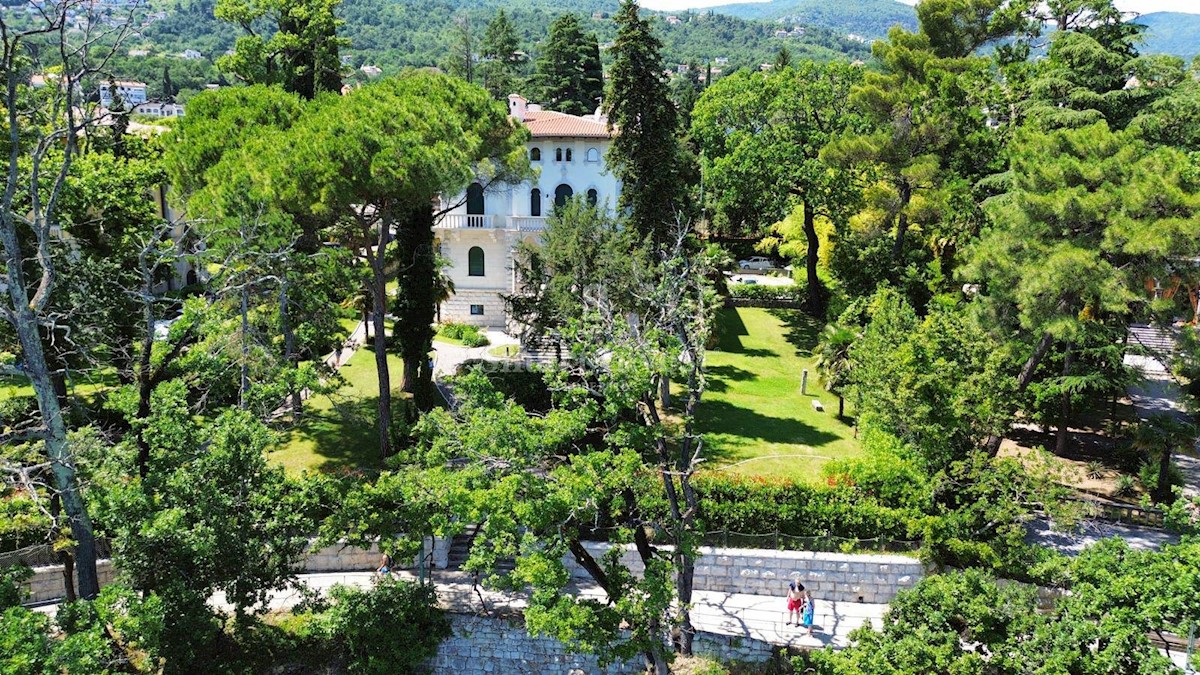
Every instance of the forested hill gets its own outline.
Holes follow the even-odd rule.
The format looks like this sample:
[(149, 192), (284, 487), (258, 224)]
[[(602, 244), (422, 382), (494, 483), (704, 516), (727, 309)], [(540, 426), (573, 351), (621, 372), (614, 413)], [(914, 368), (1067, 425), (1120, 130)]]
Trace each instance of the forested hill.
[(917, 18), (914, 8), (893, 0), (773, 0), (771, 1), (724, 5), (712, 8), (718, 13), (746, 19), (780, 20), (825, 27), (840, 33), (858, 35), (869, 38), (883, 38), (891, 26), (898, 24), (915, 31), (917, 27)]
[(1146, 40), (1140, 49), (1143, 53), (1163, 53), (1177, 55), (1189, 60), (1200, 54), (1200, 14), (1173, 12), (1159, 12), (1143, 15), (1137, 19), (1137, 23), (1147, 26)]
[[(344, 0), (338, 12), (346, 22), (340, 32), (351, 41), (351, 49), (344, 51), (356, 67), (368, 62), (389, 71), (408, 66), (438, 66), (447, 56), (456, 20), (465, 16), (476, 39), (481, 38), (486, 24), (501, 7), (508, 13), (523, 41), (522, 48), (535, 57), (553, 19), (567, 11), (583, 18), (584, 29), (595, 33), (601, 44), (611, 41), (616, 32), (611, 17), (618, 7), (617, 0)], [(828, 29), (807, 27), (803, 35), (785, 38), (774, 37), (780, 25), (766, 20), (748, 20), (705, 11), (676, 13), (677, 19), (668, 23), (666, 13), (659, 13), (656, 28), (664, 43), (667, 64), (694, 62), (702, 65), (720, 58), (729, 60), (726, 70), (773, 60), (780, 47), (786, 45), (794, 57), (824, 61), (836, 58), (866, 58), (868, 47)], [(213, 19), (214, 0), (178, 0), (169, 6), (166, 17), (148, 27), (145, 33), (153, 52), (170, 54), (193, 48), (208, 56), (220, 54), (232, 47), (238, 31)]]

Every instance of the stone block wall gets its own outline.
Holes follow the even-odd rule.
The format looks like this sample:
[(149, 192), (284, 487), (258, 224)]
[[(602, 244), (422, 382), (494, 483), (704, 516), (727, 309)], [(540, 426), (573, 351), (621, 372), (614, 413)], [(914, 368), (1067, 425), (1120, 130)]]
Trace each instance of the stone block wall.
[(594, 656), (570, 653), (561, 642), (549, 637), (531, 637), (527, 633), (522, 619), (491, 618), (468, 615), (450, 615), (453, 634), (440, 645), (437, 655), (428, 663), (433, 673), (451, 675), (525, 675), (579, 675), (601, 673), (608, 675), (644, 672), (637, 661), (613, 665), (602, 669)]
[[(440, 645), (437, 656), (428, 663), (433, 673), (452, 675), (527, 674), (534, 675), (576, 675), (642, 673), (644, 669), (640, 657), (601, 668), (595, 656), (570, 653), (562, 643), (552, 638), (528, 636), (522, 618), (498, 618), (451, 614), (453, 635)], [(693, 646), (696, 654), (724, 661), (759, 663), (768, 661), (778, 648), (759, 640), (702, 632), (697, 633)]]
[[(923, 564), (918, 559), (896, 555), (848, 554), (819, 552), (701, 547), (695, 570), (695, 590), (745, 594), (781, 596), (786, 592), (788, 582), (798, 577), (817, 598), (831, 601), (859, 603), (889, 603), (899, 590), (910, 588), (926, 575)], [(632, 548), (628, 547), (622, 556), (623, 562), (638, 574), (641, 570), (640, 559)], [(588, 574), (568, 556), (567, 562), (573, 576), (583, 580)], [(607, 544), (590, 543), (585, 546), (597, 558), (606, 549)]]
[[(53, 601), (65, 597), (66, 593), (63, 575), (63, 567), (59, 565), (37, 567), (33, 568), (33, 575), (25, 582), (24, 586), (28, 595), (25, 602), (35, 604)], [(97, 564), (97, 576), (101, 586), (109, 584), (114, 580), (115, 572), (110, 560), (99, 560)]]

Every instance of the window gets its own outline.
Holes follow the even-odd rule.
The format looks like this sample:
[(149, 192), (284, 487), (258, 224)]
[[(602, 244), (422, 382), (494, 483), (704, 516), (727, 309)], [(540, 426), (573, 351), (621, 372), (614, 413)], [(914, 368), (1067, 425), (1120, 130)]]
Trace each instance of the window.
[(532, 148), (530, 151), (530, 161), (541, 161), (541, 153), (540, 148)]
[(532, 188), (530, 195), (530, 215), (536, 217), (541, 217), (541, 201), (542, 199), (540, 189), (536, 188)]
[(484, 316), (484, 305), (480, 304), (471, 304), (470, 307), (470, 314), (474, 316)]
[(562, 148), (555, 148), (555, 162), (559, 162), (563, 161), (563, 152)]
[(586, 196), (587, 201), (588, 205), (592, 206), (596, 206), (598, 202), (598, 193), (596, 189), (592, 188), (587, 191)]
[(600, 162), (600, 154), (597, 148), (589, 148), (586, 153), (585, 158), (586, 162)]
[(466, 206), (468, 215), (483, 215), (485, 211), (485, 202), (483, 188), (479, 183), (472, 183), (467, 190), (467, 195)]
[(480, 277), (485, 276), (485, 258), (483, 249), (477, 246), (469, 248), (468, 257), (468, 276), (476, 276)]
[(568, 184), (560, 184), (555, 190), (555, 207), (561, 207), (565, 205), (567, 200), (573, 196), (573, 190)]
[(572, 160), (572, 150), (571, 148), (567, 148), (565, 152), (566, 153), (565, 157), (567, 162), (571, 162)]

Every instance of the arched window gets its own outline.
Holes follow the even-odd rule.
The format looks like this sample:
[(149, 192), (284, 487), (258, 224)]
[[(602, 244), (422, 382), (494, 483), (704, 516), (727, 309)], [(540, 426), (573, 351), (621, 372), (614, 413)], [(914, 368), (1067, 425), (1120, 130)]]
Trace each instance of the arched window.
[(560, 163), (563, 159), (563, 154), (562, 148), (555, 148), (555, 161)]
[(567, 148), (565, 157), (567, 162), (571, 162), (572, 160), (572, 150), (571, 148)]
[(483, 215), (485, 211), (485, 205), (484, 192), (482, 186), (478, 183), (472, 183), (467, 190), (467, 195), (466, 206), (468, 215)]
[(468, 257), (468, 275), (481, 277), (485, 275), (485, 258), (483, 249), (477, 246), (469, 248)]
[(560, 207), (564, 206), (567, 200), (573, 196), (573, 190), (568, 184), (560, 184), (555, 190), (555, 206)]
[(600, 158), (600, 154), (597, 148), (589, 148), (586, 153), (585, 158), (586, 162), (599, 162)]
[(540, 148), (534, 148), (530, 149), (530, 161), (541, 161), (541, 153)]
[(587, 191), (586, 195), (587, 203), (591, 206), (596, 206), (598, 202), (598, 191), (594, 188), (592, 188)]
[(186, 285), (191, 286), (198, 284), (198, 277), (196, 271), (193, 269), (189, 269), (186, 274)]
[(541, 204), (542, 198), (540, 189), (536, 188), (532, 188), (530, 195), (530, 216), (541, 217)]

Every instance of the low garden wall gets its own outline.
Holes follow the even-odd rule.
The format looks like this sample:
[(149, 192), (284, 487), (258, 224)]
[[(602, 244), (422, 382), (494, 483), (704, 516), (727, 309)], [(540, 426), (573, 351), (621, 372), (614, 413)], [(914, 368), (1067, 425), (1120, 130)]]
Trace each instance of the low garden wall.
[[(381, 559), (381, 553), (377, 544), (367, 548), (337, 544), (320, 548), (310, 548), (300, 564), (301, 571), (307, 573), (358, 571), (370, 571), (377, 568)], [(33, 604), (48, 602), (63, 598), (66, 594), (61, 565), (34, 566), (32, 577), (24, 583), (27, 594), (26, 602)], [(446, 539), (428, 539), (426, 549), (432, 551), (432, 565), (436, 568), (446, 568), (450, 541)], [(103, 559), (97, 562), (97, 570), (101, 587), (114, 581), (115, 573), (111, 560)], [(415, 568), (417, 563), (414, 559), (407, 565), (400, 564), (400, 568)]]
[[(911, 588), (926, 575), (924, 566), (918, 559), (897, 555), (849, 554), (823, 552), (700, 547), (695, 569), (695, 590), (758, 595), (784, 595), (788, 582), (798, 577), (817, 598), (838, 602), (887, 603), (901, 590)], [(637, 572), (641, 569), (640, 559), (633, 547), (627, 547), (622, 557), (624, 564)], [(569, 558), (567, 564), (575, 578), (589, 578), (586, 571)], [(609, 545), (601, 543), (587, 543), (586, 548), (598, 558)]]

